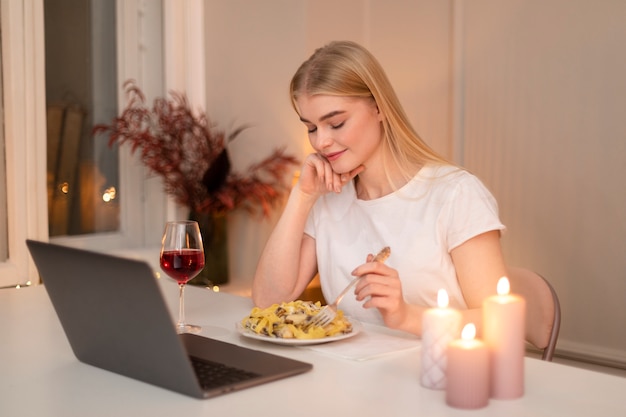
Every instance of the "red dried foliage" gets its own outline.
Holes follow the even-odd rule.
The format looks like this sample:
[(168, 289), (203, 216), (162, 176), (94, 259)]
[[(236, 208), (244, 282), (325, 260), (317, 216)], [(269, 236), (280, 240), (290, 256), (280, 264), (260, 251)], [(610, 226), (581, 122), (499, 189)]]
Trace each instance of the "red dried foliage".
[(240, 127), (228, 136), (210, 124), (206, 114), (193, 114), (185, 94), (170, 92), (171, 98), (155, 98), (152, 108), (147, 107), (145, 96), (132, 79), (124, 84), (128, 104), (123, 112), (109, 124), (96, 125), (93, 130), (94, 135), (102, 133), (109, 135), (109, 146), (121, 145), (127, 142), (131, 145), (131, 154), (139, 150), (142, 163), (163, 179), (165, 191), (179, 203), (198, 213), (224, 213), (241, 207), (251, 211), (260, 206), (264, 216), (268, 217), (275, 204), (289, 191), (289, 166), (300, 163), (295, 157), (285, 154), (284, 149), (277, 149), (269, 156), (260, 162), (249, 167), (244, 174), (232, 172), (228, 156), (227, 143), (236, 138), (246, 127)]

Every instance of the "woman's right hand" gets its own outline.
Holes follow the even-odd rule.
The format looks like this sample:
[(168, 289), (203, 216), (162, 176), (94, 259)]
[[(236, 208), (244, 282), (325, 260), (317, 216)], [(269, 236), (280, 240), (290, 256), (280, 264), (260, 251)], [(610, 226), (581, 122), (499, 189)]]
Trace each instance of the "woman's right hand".
[(317, 153), (313, 153), (307, 156), (303, 165), (298, 182), (301, 192), (314, 196), (320, 196), (329, 192), (339, 193), (344, 185), (346, 184), (365, 169), (362, 165), (346, 173), (338, 173), (333, 170), (330, 163), (321, 155)]

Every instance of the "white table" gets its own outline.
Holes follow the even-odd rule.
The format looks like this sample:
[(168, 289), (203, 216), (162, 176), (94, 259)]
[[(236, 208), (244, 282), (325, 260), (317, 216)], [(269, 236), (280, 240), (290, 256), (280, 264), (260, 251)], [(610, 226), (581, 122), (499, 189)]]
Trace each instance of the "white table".
[[(248, 298), (190, 287), (186, 294), (188, 321), (205, 326), (204, 335), (312, 363), (314, 367), (311, 372), (208, 400), (198, 400), (80, 363), (73, 356), (44, 287), (0, 290), (0, 416), (64, 416), (165, 416), (269, 416), (320, 417), (325, 410), (331, 416), (510, 416), (626, 416), (626, 378), (526, 358), (526, 394), (520, 399), (504, 401), (491, 400), (488, 407), (475, 411), (457, 410), (445, 405), (444, 392), (425, 389), (419, 384), (419, 350), (399, 352), (364, 361), (355, 361), (317, 352), (303, 347), (278, 346), (243, 338), (234, 330), (234, 323), (247, 314), (252, 305)], [(161, 284), (171, 310), (176, 310), (176, 286), (168, 281)]]

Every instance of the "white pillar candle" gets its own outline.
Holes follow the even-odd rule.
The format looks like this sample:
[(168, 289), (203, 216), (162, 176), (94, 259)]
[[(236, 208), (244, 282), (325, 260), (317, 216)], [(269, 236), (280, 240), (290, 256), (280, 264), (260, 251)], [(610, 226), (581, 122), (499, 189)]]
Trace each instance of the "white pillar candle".
[(460, 329), (461, 317), (461, 313), (453, 309), (448, 307), (449, 299), (446, 291), (442, 289), (438, 293), (438, 307), (426, 310), (423, 315), (422, 330), (421, 375), (421, 383), (424, 387), (432, 389), (444, 389), (446, 382), (445, 372), (446, 366), (446, 350), (449, 343), (458, 337)]
[(478, 409), (488, 405), (490, 393), (489, 374), (489, 354), (486, 344), (482, 341), (475, 338), (476, 329), (474, 324), (470, 323), (463, 328), (461, 339), (454, 340), (448, 345), (447, 354), (446, 383), (446, 403), (453, 407), (464, 409)]
[(490, 354), (491, 384), (491, 397), (497, 399), (512, 399), (521, 397), (524, 393), (525, 316), (526, 302), (521, 296), (509, 294), (510, 286), (508, 279), (504, 277), (499, 280), (497, 287), (497, 295), (487, 298), (483, 303), (483, 325), (484, 340), (488, 347)]

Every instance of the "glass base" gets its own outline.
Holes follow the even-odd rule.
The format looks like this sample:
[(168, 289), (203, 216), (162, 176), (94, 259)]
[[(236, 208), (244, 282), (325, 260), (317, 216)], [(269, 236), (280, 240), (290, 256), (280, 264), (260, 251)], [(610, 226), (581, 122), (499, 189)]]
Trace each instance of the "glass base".
[(196, 334), (200, 333), (202, 329), (200, 326), (188, 324), (177, 324), (176, 326), (176, 330), (178, 334), (189, 333)]

